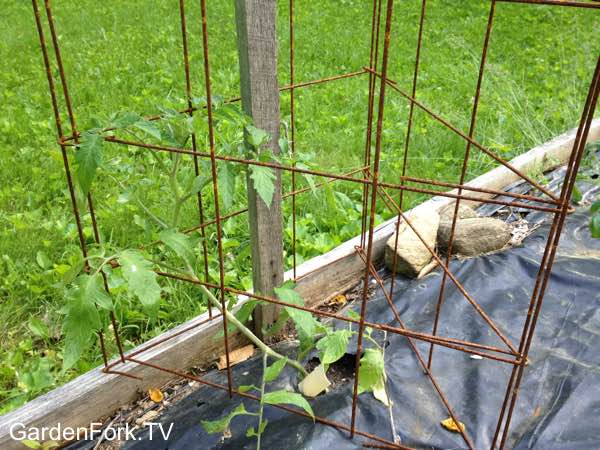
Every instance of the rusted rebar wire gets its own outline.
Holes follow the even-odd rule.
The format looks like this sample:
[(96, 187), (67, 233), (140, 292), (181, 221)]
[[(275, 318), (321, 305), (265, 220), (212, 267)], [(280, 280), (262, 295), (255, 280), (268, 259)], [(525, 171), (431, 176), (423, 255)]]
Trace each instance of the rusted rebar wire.
[[(497, 0), (498, 2), (507, 3), (519, 3), (523, 4), (544, 5), (557, 6), (574, 7), (585, 8), (600, 9), (600, 4), (596, 3), (588, 3), (579, 1), (557, 0)], [(596, 2), (599, 0), (593, 0)]]
[[(372, 71), (376, 71), (378, 59), (381, 10), (381, 0), (373, 0), (373, 8), (371, 30), (371, 35), (369, 68), (373, 70), (369, 72), (369, 92), (367, 110), (367, 122), (363, 163), (365, 167), (370, 168), (372, 133), (372, 128), (376, 78)], [(368, 206), (369, 185), (363, 185), (362, 200), (361, 228), (360, 241), (360, 245), (364, 247), (366, 235), (366, 226), (367, 217), (364, 211), (366, 211)]]
[(496, 196), (503, 196), (526, 200), (546, 204), (560, 206), (559, 202), (549, 199), (543, 198), (528, 194), (524, 194), (491, 189), (465, 184), (461, 184), (414, 177), (405, 176), (400, 178), (413, 183), (426, 184), (434, 186), (446, 187), (482, 193), (490, 194)]
[[(473, 140), (476, 125), (478, 109), (489, 45), (495, 14), (496, 0), (491, 0), (490, 7), (481, 58), (471, 115), (468, 137)], [(455, 234), (461, 199), (462, 189), (466, 179), (470, 155), (471, 143), (467, 140), (459, 181), (458, 192), (459, 198), (455, 201), (445, 262), (445, 267), (449, 268), (452, 255)], [(438, 299), (436, 306), (432, 334), (437, 334), (440, 314), (444, 301), (445, 288), (447, 279), (446, 271), (444, 271), (440, 285)], [(431, 369), (434, 347), (433, 343), (429, 349), (427, 366)]]
[[(486, 154), (530, 184), (552, 199), (556, 201), (558, 200), (554, 194), (534, 180), (481, 144), (468, 136), (446, 120), (426, 106), (400, 89), (395, 81), (385, 77), (387, 83), (392, 89), (427, 113), (433, 118)], [(381, 78), (381, 73), (375, 73), (377, 77)], [(370, 69), (366, 68), (365, 69), (370, 71)]]
[[(360, 70), (314, 80), (311, 80), (290, 85), (285, 85), (278, 88), (281, 93), (289, 90), (321, 84), (362, 75), (369, 72), (364, 68)], [(206, 109), (207, 105), (199, 107), (192, 106), (176, 111), (180, 114), (187, 114)], [(59, 143), (67, 143), (79, 137), (79, 133), (61, 137)], [(144, 115), (144, 119), (148, 121), (157, 121), (163, 118), (162, 114)], [(225, 99), (222, 103), (226, 104), (235, 103), (241, 101), (241, 96)], [(118, 130), (114, 127), (107, 127), (101, 130), (105, 132)]]
[(524, 358), (519, 365), (514, 368), (511, 374), (492, 445), (495, 446), (508, 401), (510, 395), (510, 403), (500, 442), (500, 449), (504, 448), (508, 435), (514, 409), (527, 358), (533, 337), (535, 328), (543, 302), (544, 296), (550, 276), (561, 234), (568, 211), (569, 203), (575, 184), (578, 170), (585, 151), (586, 143), (600, 91), (600, 58), (599, 56), (588, 93), (567, 171), (563, 184), (560, 197), (563, 204), (561, 212), (556, 214), (552, 224), (543, 258), (537, 275), (534, 289), (531, 298), (521, 339), (520, 346)]
[[(511, 356), (518, 357), (518, 354), (505, 349), (453, 338), (442, 338), (438, 336), (434, 337), (432, 335), (408, 329), (403, 329), (387, 325), (365, 321), (365, 326), (380, 330), (413, 338), (427, 342), (435, 342), (436, 344), (471, 354), (480, 354), (474, 352), (471, 348), (482, 350), (490, 351)], [(257, 294), (225, 286), (225, 291), (232, 294), (244, 296), (280, 306), (292, 308), (312, 313), (314, 315), (336, 319), (350, 323), (359, 324), (360, 320), (351, 318), (327, 311), (295, 304), (286, 302), (276, 298)], [(219, 285), (205, 282), (193, 277), (156, 270), (158, 275), (194, 284), (201, 285), (211, 289), (219, 289)], [(520, 361), (482, 353), (481, 355), (489, 359), (510, 364), (516, 364)]]
[[(294, 6), (294, 0), (289, 0), (289, 32), (290, 48), (289, 55), (290, 77), (290, 85), (293, 86), (295, 78), (295, 41), (294, 18), (295, 11)], [(296, 194), (294, 193), (296, 189), (296, 173), (292, 172), (291, 176), (292, 190), (292, 250), (293, 275), (294, 281), (296, 278), (297, 263), (296, 248)], [(295, 103), (294, 86), (290, 90), (290, 126), (291, 148), (291, 153), (295, 154), (296, 147), (295, 122)]]
[[(355, 377), (353, 391), (351, 414), (351, 424), (350, 437), (354, 437), (356, 423), (358, 396), (358, 384), (360, 368), (360, 362), (362, 351), (362, 343), (365, 326), (365, 319), (367, 302), (369, 294), (369, 285), (370, 275), (369, 266), (372, 260), (373, 240), (375, 224), (375, 219), (381, 150), (386, 87), (387, 83), (381, 81), (379, 92), (374, 161), (373, 165), (372, 184), (372, 189), (370, 201), (369, 218), (369, 226), (367, 244), (367, 263), (365, 267), (360, 315), (355, 362)], [(394, 0), (388, 0), (386, 10), (386, 19), (381, 71), (383, 81), (387, 78), (389, 51)], [(366, 210), (363, 208), (362, 214), (366, 215)]]
[[(323, 187), (324, 185), (332, 183), (339, 180), (333, 179), (329, 179), (326, 181), (316, 183), (314, 187), (309, 186), (289, 192), (283, 195), (282, 196), (282, 200), (304, 193)], [(185, 229), (183, 232), (185, 233), (189, 233), (208, 226), (213, 224), (217, 221), (214, 219), (209, 220), (193, 227)], [(225, 220), (239, 215), (247, 212), (249, 208), (242, 208), (242, 209), (229, 213), (225, 215), (221, 216), (221, 220)], [(364, 170), (364, 168), (360, 167), (344, 174), (346, 176), (350, 176), (356, 173)]]
[(417, 237), (440, 266), (442, 269), (453, 282), (457, 289), (462, 293), (465, 298), (475, 309), (478, 313), (497, 335), (508, 347), (513, 353), (518, 354), (516, 349), (508, 338), (500, 330), (479, 304), (465, 289), (456, 277), (452, 273), (449, 268), (444, 265), (442, 260), (432, 247), (428, 244), (399, 206), (384, 188), (380, 187), (382, 191), (394, 206), (397, 212)]
[[(318, 171), (289, 166), (277, 163), (246, 159), (221, 155), (215, 155), (215, 159), (223, 161), (248, 165), (255, 165), (288, 171), (293, 171), (305, 174), (371, 185), (372, 181), (369, 179), (351, 177), (328, 172)], [(197, 152), (187, 149), (144, 143), (122, 139), (111, 136), (105, 136), (104, 139), (109, 142), (160, 151), (185, 154), (191, 155), (195, 154), (202, 157), (211, 158), (210, 153), (201, 152)], [(461, 198), (467, 200), (476, 202), (497, 204), (547, 212), (555, 212), (559, 209), (539, 206), (524, 203), (479, 197), (469, 196), (463, 194)], [(402, 186), (398, 184), (379, 181), (380, 186), (392, 189), (403, 189), (407, 191), (451, 198), (458, 198), (458, 195), (450, 192), (423, 189), (408, 185)], [(468, 190), (471, 188), (467, 185), (463, 185), (463, 189)], [(498, 191), (498, 195), (504, 195), (503, 191)]]
[[(179, 0), (180, 21), (182, 40), (183, 62), (185, 81), (185, 90), (188, 107), (188, 116), (193, 117), (194, 108), (192, 101), (192, 92), (189, 57), (186, 19), (185, 4), (185, 0)], [(206, 231), (202, 227), (201, 232), (202, 237), (201, 242), (204, 266), (204, 272), (205, 280), (209, 281), (208, 252), (206, 236)], [(199, 219), (200, 223), (204, 223), (204, 207), (203, 202), (202, 193), (200, 190), (197, 194), (197, 203)], [(193, 159), (195, 177), (200, 175), (198, 156), (194, 154)], [(196, 133), (191, 133), (192, 150), (197, 151)], [(212, 317), (212, 308), (208, 307), (209, 317)]]
[[(187, 373), (166, 368), (155, 364), (130, 357), (126, 357), (128, 361), (145, 366), (186, 379), (217, 389), (228, 391), (228, 387), (224, 385), (199, 377)], [(273, 407), (296, 415), (301, 416), (322, 424), (344, 431), (350, 431), (350, 427), (342, 423), (333, 420), (318, 416), (312, 416), (305, 411), (290, 407), (283, 404), (271, 404), (267, 407)], [(379, 442), (390, 445), (401, 450), (414, 450), (413, 448), (394, 443), (378, 436), (361, 430), (355, 430), (355, 434), (369, 439), (373, 441)], [(233, 389), (234, 394), (244, 398), (256, 401), (261, 401), (259, 396), (246, 392), (242, 392), (237, 389)]]
[[(453, 421), (458, 424), (460, 422), (455, 412), (441, 388), (434, 377), (430, 369), (423, 358), (415, 343), (411, 338), (407, 338), (409, 345), (423, 370), (430, 380)], [(388, 304), (393, 313), (395, 319), (402, 329), (407, 329), (399, 314), (395, 306), (391, 297), (385, 288), (383, 281), (372, 264), (369, 264), (370, 270), (372, 275), (381, 289)], [(460, 435), (468, 446), (473, 447), (473, 445), (465, 431), (462, 427), (458, 427)], [(365, 264), (367, 264), (367, 260), (363, 250), (358, 248), (357, 249), (358, 253)]]
[[(57, 132), (59, 140), (64, 136), (58, 103), (55, 81), (52, 72), (46, 40), (41, 20), (39, 8), (37, 0), (32, 0), (32, 4), (45, 67)], [(84, 267), (89, 269), (89, 264), (87, 261), (87, 248), (80, 215), (77, 203), (73, 181), (68, 159), (67, 149), (64, 144), (60, 144), (61, 151), (73, 213), (76, 223), (80, 246), (84, 259)], [(45, 5), (46, 14), (51, 34), (51, 38), (58, 68), (60, 73), (61, 85), (63, 92), (69, 111), (69, 117), (72, 131), (76, 129), (69, 95), (56, 33), (53, 19), (50, 7), (47, 1)], [(88, 205), (90, 205), (94, 228), (94, 235), (99, 242), (99, 235), (91, 201), (91, 196), (88, 194)], [(101, 347), (103, 360), (107, 362), (107, 356), (103, 342), (104, 337), (101, 330), (98, 335), (101, 340)], [(119, 337), (116, 335), (116, 340), (121, 357), (123, 355)], [(108, 290), (105, 273), (103, 273), (104, 288)], [(111, 314), (111, 319), (114, 324), (114, 314)]]
[[(422, 41), (426, 8), (426, 0), (422, 0), (421, 7), (417, 41), (411, 93), (412, 98), (416, 98), (420, 58), (422, 45)], [(404, 146), (402, 172), (401, 171), (400, 183), (403, 187), (408, 180), (406, 176), (407, 170), (409, 146), (411, 135), (414, 110), (414, 104), (410, 101), (409, 108), (409, 113)], [(394, 257), (392, 267), (392, 275), (390, 285), (390, 297), (393, 297), (397, 267), (397, 259)], [(396, 221), (394, 247), (394, 252), (397, 252), (399, 240), (399, 236), (400, 216)], [(400, 190), (399, 195), (399, 202), (400, 208), (403, 208), (404, 190)]]
[[(207, 114), (208, 130), (210, 149), (210, 157), (212, 178), (213, 194), (213, 201), (215, 213), (217, 242), (219, 270), (219, 286), (220, 300), (222, 311), (226, 311), (225, 295), (224, 266), (224, 261), (222, 243), (222, 231), (220, 219), (220, 213), (215, 150), (214, 126), (212, 112), (212, 107), (207, 107)], [(207, 105), (212, 105), (212, 99), (209, 56), (206, 0), (200, 0), (200, 4), (202, 21), (202, 38), (203, 58), (204, 76)], [(233, 393), (233, 382), (231, 370), (229, 350), (228, 333), (227, 315), (223, 314), (222, 318), (224, 334), (223, 338), (225, 350), (225, 355), (229, 396), (231, 397)]]

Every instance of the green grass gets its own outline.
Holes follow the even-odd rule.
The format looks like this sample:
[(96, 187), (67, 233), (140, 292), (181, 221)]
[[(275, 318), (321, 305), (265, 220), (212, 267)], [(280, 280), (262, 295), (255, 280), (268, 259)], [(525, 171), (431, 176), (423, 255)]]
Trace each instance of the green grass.
[[(0, 414), (100, 363), (99, 350), (91, 350), (75, 369), (61, 374), (60, 312), (63, 292), (59, 274), (77, 251), (78, 242), (66, 186), (30, 2), (0, 0), (0, 59), (5, 62), (0, 72), (0, 306)], [(598, 28), (599, 14), (591, 10), (500, 4), (495, 21), (475, 138), (508, 159), (576, 125), (600, 45), (593, 30)], [(54, 1), (53, 5), (69, 82), (80, 129), (88, 127), (93, 117), (104, 117), (115, 111), (157, 112), (157, 105), (183, 106), (184, 85), (177, 1)], [(462, 130), (467, 131), (488, 10), (488, 1), (429, 1), (417, 97)], [(297, 90), (297, 151), (314, 153), (318, 167), (337, 172), (360, 166), (363, 154), (368, 80), (363, 76)], [(367, 0), (321, 1), (297, 0), (297, 82), (358, 70), (367, 64), (371, 7)], [(146, 153), (113, 146), (93, 190), (103, 239), (118, 247), (137, 246), (150, 238), (135, 222), (142, 223), (142, 214), (132, 202), (123, 202), (120, 185), (147, 182), (146, 199), (157, 214), (170, 208), (161, 177)], [(299, 261), (321, 253), (358, 233), (360, 188), (337, 182), (337, 198), (328, 190), (299, 204)], [(421, 112), (416, 113), (407, 171), (412, 175), (457, 182), (465, 143)], [(165, 281), (165, 296), (159, 321), (151, 326), (135, 304), (118, 310), (128, 348), (203, 311), (204, 306), (189, 287)], [(239, 85), (232, 1), (209, 2), (209, 18), (213, 90), (224, 97), (238, 95)], [(396, 2), (389, 76), (410, 92), (420, 1)], [(382, 163), (384, 180), (395, 182), (400, 168), (409, 103), (391, 91), (387, 94)], [(225, 224), (227, 283), (240, 287), (250, 287), (249, 250), (244, 215)], [(194, 94), (202, 95), (200, 26), (197, 2), (190, 2), (189, 27)], [(288, 84), (286, 2), (280, 2), (280, 84)], [(475, 150), (469, 168), (469, 179), (495, 166), (490, 158)], [(193, 225), (197, 217), (190, 205), (183, 213), (185, 225)], [(283, 120), (289, 120), (289, 96), (281, 96)], [(289, 264), (289, 206), (286, 206), (287, 260)], [(92, 237), (89, 215), (84, 215), (86, 237)], [(379, 205), (380, 220), (392, 214)], [(217, 277), (215, 259), (211, 258), (211, 277)], [(421, 196), (407, 196), (410, 205), (421, 200)], [(236, 195), (239, 204), (245, 199), (242, 188)]]

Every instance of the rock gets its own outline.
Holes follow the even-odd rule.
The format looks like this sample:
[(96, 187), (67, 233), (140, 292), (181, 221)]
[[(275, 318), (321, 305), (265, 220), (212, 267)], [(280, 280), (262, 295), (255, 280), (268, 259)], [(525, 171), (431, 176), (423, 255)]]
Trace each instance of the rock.
[[(391, 270), (393, 269), (394, 255), (396, 259), (396, 272), (412, 277), (416, 277), (419, 273), (432, 259), (432, 255), (420, 239), (406, 223), (407, 222), (401, 222), (398, 232), (398, 245), (397, 252), (394, 251), (396, 237), (395, 232), (386, 243), (385, 260), (387, 267)], [(408, 218), (412, 224), (430, 248), (435, 249), (436, 240), (440, 219), (439, 214), (434, 210), (430, 209), (428, 210), (418, 210), (410, 214)]]
[[(457, 220), (471, 218), (476, 218), (480, 216), (470, 207), (461, 202), (459, 205), (459, 208)], [(454, 202), (442, 208), (439, 212), (441, 222), (446, 221), (452, 221), (455, 207), (455, 203)]]
[[(456, 225), (452, 253), (467, 256), (475, 256), (491, 252), (502, 248), (511, 240), (511, 226), (501, 220), (486, 217), (482, 218), (467, 218), (456, 221)], [(440, 223), (437, 234), (438, 240), (438, 247), (445, 250), (448, 248), (448, 243), (452, 224), (451, 220), (447, 220)]]

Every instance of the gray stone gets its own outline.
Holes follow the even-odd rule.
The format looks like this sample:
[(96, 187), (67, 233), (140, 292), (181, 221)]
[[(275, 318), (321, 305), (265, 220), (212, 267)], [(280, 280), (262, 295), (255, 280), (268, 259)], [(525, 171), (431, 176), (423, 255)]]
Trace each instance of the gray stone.
[[(476, 218), (480, 216), (470, 207), (461, 202), (459, 205), (458, 215), (457, 220), (471, 218)], [(455, 207), (455, 203), (454, 202), (442, 208), (439, 212), (441, 222), (446, 221), (452, 221)]]
[[(398, 234), (398, 247), (396, 252), (394, 249), (396, 238), (395, 232), (386, 243), (385, 260), (387, 267), (392, 271), (395, 257), (396, 259), (396, 272), (412, 277), (416, 277), (423, 268), (429, 263), (432, 258), (431, 254), (427, 248), (411, 228), (406, 222), (402, 222), (399, 227)], [(408, 219), (428, 246), (432, 249), (435, 249), (437, 233), (440, 219), (438, 214), (434, 209), (413, 211), (408, 217)]]
[[(499, 219), (485, 217), (483, 218), (467, 218), (456, 221), (456, 225), (452, 253), (467, 256), (474, 256), (483, 254), (498, 250), (507, 245), (511, 238), (511, 233), (512, 227), (508, 224)], [(440, 222), (437, 235), (438, 241), (438, 247), (447, 251), (452, 223), (451, 219)]]

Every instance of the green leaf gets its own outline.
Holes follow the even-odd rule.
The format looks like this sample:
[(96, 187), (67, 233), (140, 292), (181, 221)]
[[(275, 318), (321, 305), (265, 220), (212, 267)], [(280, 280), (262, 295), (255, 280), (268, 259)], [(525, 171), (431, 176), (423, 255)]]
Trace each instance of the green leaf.
[(324, 337), (317, 342), (316, 347), (319, 351), (319, 357), (322, 364), (331, 364), (337, 361), (345, 354), (349, 340), (353, 333), (353, 332), (347, 329), (340, 329)]
[(254, 188), (268, 208), (269, 206), (270, 208), (275, 190), (275, 184), (276, 176), (275, 172), (272, 168), (263, 166), (251, 165), (250, 168), (250, 178), (252, 179)]
[(42, 446), (42, 444), (36, 441), (32, 440), (25, 439), (20, 441), (22, 444), (29, 448), (36, 449), (40, 449)]
[(133, 124), (133, 127), (138, 129), (155, 138), (160, 141), (161, 137), (161, 133), (155, 122), (142, 119), (142, 120), (138, 121)]
[(85, 195), (89, 192), (92, 182), (96, 175), (97, 169), (101, 166), (103, 158), (103, 147), (104, 141), (103, 136), (97, 133), (84, 133), (75, 155), (76, 177), (80, 187)]
[(600, 238), (600, 212), (597, 212), (591, 217), (590, 222), (590, 228), (591, 234), (593, 238)]
[(121, 253), (119, 260), (121, 264), (122, 272), (123, 276), (128, 284), (128, 288), (140, 301), (151, 318), (155, 316), (159, 306), (161, 289), (156, 280), (157, 276), (155, 272), (151, 270), (152, 265), (138, 252), (134, 250), (126, 250)]
[(63, 323), (62, 331), (65, 338), (65, 345), (63, 357), (63, 370), (67, 370), (75, 364), (83, 352), (90, 344), (94, 333), (101, 328), (101, 322), (99, 314), (95, 304), (96, 300), (103, 295), (98, 293), (102, 291), (98, 287), (95, 278), (86, 274), (82, 274), (75, 281), (75, 285), (67, 294), (68, 301), (67, 308), (67, 313)]
[(256, 437), (263, 433), (266, 428), (268, 424), (268, 420), (265, 419), (260, 422), (258, 431), (259, 432), (255, 431), (254, 427), (249, 427), (246, 432), (246, 437)]
[(276, 379), (279, 375), (285, 366), (289, 358), (285, 357), (286, 358), (279, 359), (270, 366), (266, 368), (264, 375), (264, 381), (268, 383)]
[[(247, 300), (233, 315), (243, 324), (247, 322), (252, 314), (252, 313), (255, 308), (261, 301), (257, 300)], [(223, 330), (222, 328), (215, 334), (214, 339), (219, 339), (223, 337)], [(228, 322), (228, 333), (233, 332), (236, 328), (234, 324)]]
[(600, 199), (598, 200), (596, 200), (591, 206), (590, 210), (591, 214), (596, 214), (594, 213), (600, 212)]
[(233, 418), (239, 415), (243, 415), (250, 414), (245, 408), (244, 404), (242, 403), (226, 416), (221, 419), (214, 421), (201, 421), (202, 425), (207, 433), (211, 434), (216, 433), (221, 433), (225, 431), (229, 428), (230, 423)]
[(253, 390), (257, 390), (257, 391), (261, 390), (257, 387), (253, 385), (240, 385), (237, 389), (239, 392), (244, 393)]
[(385, 372), (383, 354), (380, 349), (370, 348), (365, 350), (360, 362), (358, 378), (358, 389), (359, 393), (367, 391), (371, 391), (383, 381)]
[(360, 320), (360, 314), (359, 314), (353, 310), (352, 309), (348, 309), (347, 314), (348, 317), (354, 320)]
[(212, 178), (211, 176), (203, 175), (199, 175), (194, 178), (194, 179), (191, 186), (189, 191), (188, 194), (191, 195), (197, 194), (199, 192), (206, 186), (211, 182)]
[(247, 138), (248, 143), (257, 150), (264, 144), (268, 142), (270, 138), (270, 136), (267, 132), (252, 125), (248, 125), (246, 128)]
[(218, 172), (218, 188), (222, 198), (224, 208), (228, 209), (232, 207), (235, 191), (235, 185), (236, 179), (235, 175), (231, 170), (228, 163), (223, 163), (219, 165)]
[(52, 267), (52, 262), (44, 252), (40, 250), (40, 251), (37, 252), (36, 257), (36, 261), (39, 266), (43, 269), (48, 269)]
[(179, 256), (184, 259), (187, 263), (191, 265), (195, 258), (192, 241), (188, 235), (179, 232), (174, 229), (167, 230), (164, 230), (158, 234), (161, 241), (175, 252)]
[(141, 116), (137, 113), (133, 112), (121, 112), (116, 114), (109, 125), (109, 127), (118, 128), (126, 128), (134, 124), (139, 121), (143, 120)]
[[(318, 323), (318, 321), (314, 318), (310, 312), (286, 306), (284, 308), (292, 319), (300, 336), (301, 341), (303, 337), (312, 339), (315, 333)], [(284, 286), (279, 288), (275, 288), (275, 292), (280, 300), (284, 302), (300, 306), (304, 306), (304, 301), (300, 295), (294, 290)]]
[(289, 314), (287, 312), (284, 307), (280, 312), (276, 322), (267, 330), (265, 330), (265, 334), (268, 336), (276, 335), (281, 331), (287, 322), (289, 318)]
[(579, 203), (582, 199), (582, 195), (581, 191), (577, 185), (575, 183), (572, 193), (572, 201), (576, 203)]
[(280, 150), (282, 155), (286, 156), (291, 153), (290, 152), (289, 140), (283, 136), (281, 137), (280, 137), (278, 142)]
[(264, 394), (263, 399), (264, 403), (275, 405), (280, 404), (291, 404), (297, 406), (301, 408), (309, 414), (314, 420), (314, 414), (312, 409), (310, 405), (306, 399), (300, 394), (295, 392), (290, 392), (282, 390), (270, 392)]
[(46, 324), (40, 319), (36, 317), (32, 316), (28, 321), (27, 325), (30, 331), (36, 336), (42, 339), (48, 339), (50, 335), (49, 330)]

